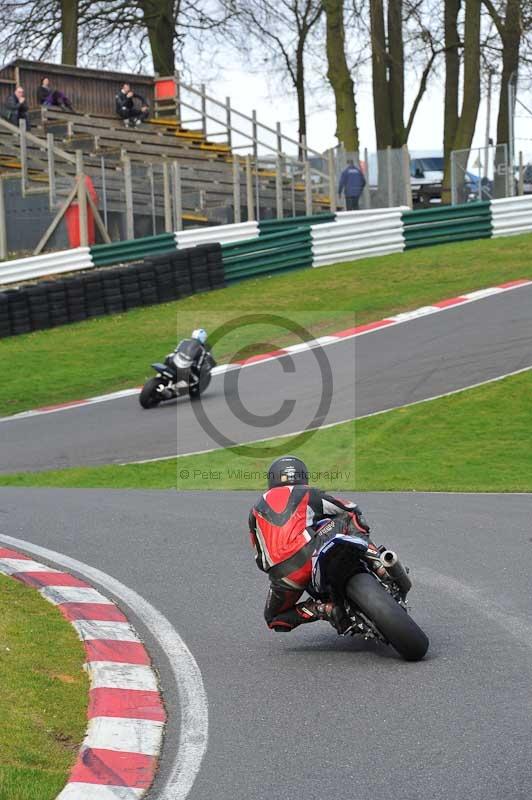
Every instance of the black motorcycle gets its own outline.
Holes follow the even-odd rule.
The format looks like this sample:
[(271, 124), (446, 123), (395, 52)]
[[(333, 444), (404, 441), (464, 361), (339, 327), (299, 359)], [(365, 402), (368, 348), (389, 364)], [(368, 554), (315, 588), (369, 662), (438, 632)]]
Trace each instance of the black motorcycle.
[(211, 380), (212, 369), (215, 365), (215, 361), (209, 352), (203, 351), (198, 355), (197, 350), (193, 351), (185, 347), (170, 354), (165, 358), (164, 363), (156, 362), (151, 365), (156, 372), (157, 376), (147, 380), (143, 387), (139, 396), (139, 401), (142, 407), (146, 409), (151, 408), (166, 400), (170, 400), (188, 394), (191, 400), (196, 400), (205, 391)]
[(309, 592), (318, 599), (334, 602), (344, 615), (340, 632), (344, 635), (359, 635), (368, 640), (372, 638), (391, 645), (406, 661), (417, 661), (423, 658), (429, 648), (429, 641), (426, 635), (408, 614), (406, 596), (412, 585), (406, 569), (393, 551), (368, 549), (366, 541), (359, 536), (335, 532), (335, 522), (326, 518), (317, 526), (322, 544), (317, 547), (313, 560), (312, 583)]

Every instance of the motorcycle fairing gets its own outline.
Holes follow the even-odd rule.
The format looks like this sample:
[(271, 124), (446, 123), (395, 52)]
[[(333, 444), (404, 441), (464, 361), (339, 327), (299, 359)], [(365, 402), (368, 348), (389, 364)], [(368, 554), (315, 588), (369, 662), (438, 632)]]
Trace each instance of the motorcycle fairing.
[(354, 559), (357, 561), (364, 557), (368, 549), (368, 541), (364, 538), (347, 534), (342, 534), (338, 533), (331, 538), (318, 548), (312, 558), (312, 584), (315, 590), (319, 593), (326, 592), (329, 584), (328, 570), (327, 568), (332, 552), (336, 549), (342, 548), (345, 552), (345, 560), (350, 561)]
[(155, 371), (168, 378), (173, 379), (174, 375), (170, 369), (165, 365), (159, 362), (154, 363), (150, 365)]

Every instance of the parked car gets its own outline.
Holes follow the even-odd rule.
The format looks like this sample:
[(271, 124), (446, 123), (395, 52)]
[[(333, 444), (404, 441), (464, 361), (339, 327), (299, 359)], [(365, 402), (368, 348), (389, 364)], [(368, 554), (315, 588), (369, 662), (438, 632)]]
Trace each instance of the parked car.
[[(444, 159), (442, 155), (436, 156), (427, 156), (412, 158), (410, 164), (411, 184), (413, 200), (422, 206), (440, 202), (444, 171)], [(460, 198), (462, 202), (473, 201), (479, 199), (490, 199), (493, 187), (493, 182), (487, 178), (482, 178), (477, 174), (470, 171), (465, 171), (463, 179), (462, 190)]]
[(410, 163), (410, 169), (412, 198), (415, 205), (427, 206), (433, 203), (437, 203), (441, 202), (441, 190), (443, 178), (444, 160), (442, 156), (438, 155), (423, 155), (425, 156), (412, 157)]
[[(523, 174), (523, 188), (524, 194), (532, 194), (532, 164), (528, 163), (524, 165)], [(517, 171), (516, 179), (519, 180), (519, 171)]]

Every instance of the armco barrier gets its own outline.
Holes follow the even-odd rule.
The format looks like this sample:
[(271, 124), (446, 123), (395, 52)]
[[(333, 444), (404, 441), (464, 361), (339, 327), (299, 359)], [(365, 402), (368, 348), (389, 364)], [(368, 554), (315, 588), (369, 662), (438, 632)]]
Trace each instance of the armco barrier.
[(178, 251), (174, 248), (166, 253), (151, 256), (140, 263), (106, 269), (93, 270), (63, 279), (45, 281), (18, 289), (9, 289), (0, 293), (0, 337), (10, 336), (84, 320), (88, 318), (120, 312), (141, 306), (172, 301), (199, 292), (224, 287), (225, 280), (220, 243), (213, 243), (186, 250)]
[(401, 252), (404, 248), (402, 217), (403, 207), (370, 211), (360, 211), (342, 212), (336, 215), (336, 221), (328, 224), (311, 226), (313, 262), (314, 267), (396, 252)]
[(292, 231), (265, 235), (249, 241), (222, 245), (222, 254), (226, 280), (229, 282), (255, 276), (260, 274), (305, 267), (310, 267), (312, 263), (312, 250), (310, 232), (310, 228), (300, 228)]
[(217, 242), (223, 244), (231, 242), (238, 242), (256, 238), (259, 234), (259, 229), (257, 221), (248, 221), (250, 222), (207, 227), (198, 229), (193, 229), (185, 231), (180, 231), (175, 234), (175, 239), (178, 249), (188, 248), (202, 244)]
[(0, 285), (9, 284), (60, 273), (77, 271), (91, 268), (93, 266), (89, 247), (81, 247), (76, 249), (45, 254), (27, 258), (0, 262)]
[(491, 201), (491, 212), (493, 233), (493, 237), (515, 235), (532, 231), (532, 195), (526, 195), (517, 197), (500, 199)]
[(322, 223), (332, 222), (335, 220), (336, 214), (332, 212), (327, 212), (310, 216), (303, 216), (287, 217), (280, 219), (268, 219), (259, 221), (259, 231), (261, 236), (274, 233), (285, 232), (299, 227), (315, 225)]
[(116, 243), (95, 245), (90, 248), (91, 255), (95, 266), (106, 266), (121, 263), (135, 261), (155, 253), (166, 252), (175, 247), (174, 233), (165, 233), (154, 236), (150, 236), (132, 240), (121, 241)]
[(482, 201), (453, 206), (440, 206), (435, 208), (404, 212), (402, 218), (404, 226), (405, 250), (429, 245), (492, 237), (490, 201)]

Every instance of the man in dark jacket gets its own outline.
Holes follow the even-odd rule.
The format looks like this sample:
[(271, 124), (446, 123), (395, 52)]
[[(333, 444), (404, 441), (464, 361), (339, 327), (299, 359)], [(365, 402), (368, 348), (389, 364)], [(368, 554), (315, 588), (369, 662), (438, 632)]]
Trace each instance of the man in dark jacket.
[(19, 126), (20, 120), (23, 119), (26, 121), (26, 127), (28, 131), (31, 126), (29, 115), (29, 108), (25, 96), (24, 90), (22, 87), (18, 86), (13, 94), (8, 97), (5, 104), (5, 111), (4, 115), (6, 119), (14, 125)]
[(140, 95), (132, 91), (130, 84), (124, 83), (116, 96), (115, 101), (116, 112), (120, 118), (124, 120), (124, 126), (129, 127), (138, 126), (148, 118), (149, 114), (149, 107), (145, 99)]
[(359, 167), (355, 166), (353, 160), (348, 160), (347, 166), (341, 173), (338, 191), (339, 197), (344, 190), (346, 201), (346, 206), (347, 210), (358, 210), (359, 206), (359, 199), (366, 184), (365, 178)]

